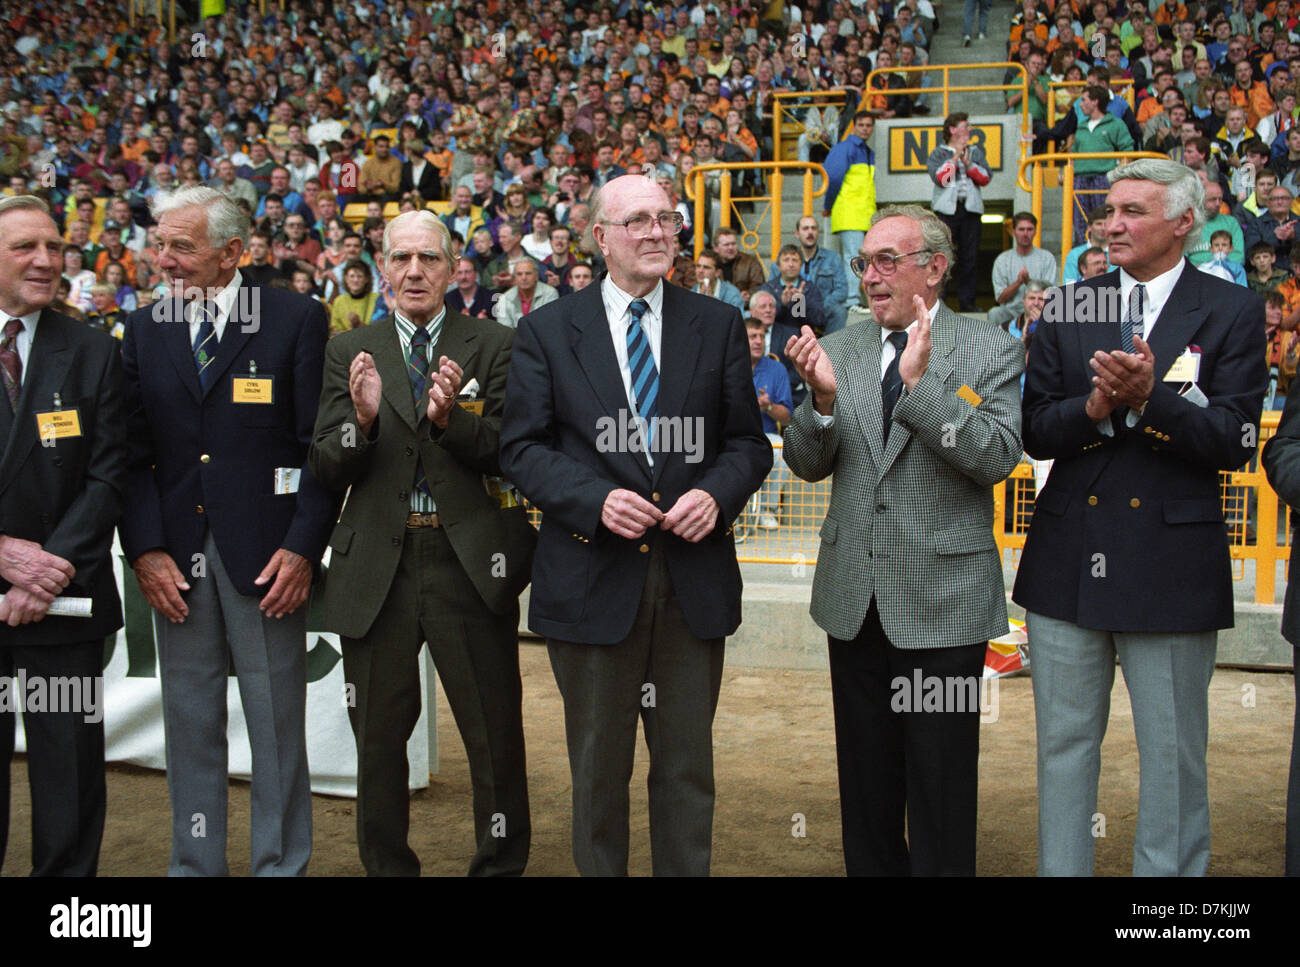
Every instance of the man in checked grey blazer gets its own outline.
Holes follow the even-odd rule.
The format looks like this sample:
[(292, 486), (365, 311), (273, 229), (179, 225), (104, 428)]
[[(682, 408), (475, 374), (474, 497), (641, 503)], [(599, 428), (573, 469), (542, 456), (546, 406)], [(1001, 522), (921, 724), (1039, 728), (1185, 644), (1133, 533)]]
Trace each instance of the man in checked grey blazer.
[(849, 875), (973, 875), (975, 871), (976, 797), (979, 726), (978, 693), (987, 641), (1008, 628), (1001, 565), (994, 541), (992, 488), (1006, 478), (1021, 458), (1019, 378), (1025, 363), (1023, 346), (996, 327), (950, 312), (937, 297), (954, 261), (950, 233), (936, 215), (916, 205), (878, 211), (852, 268), (861, 275), (873, 320), (817, 341), (808, 326), (786, 349), (811, 391), (785, 432), (785, 459), (794, 473), (811, 482), (835, 474), (812, 591), (811, 616), (828, 633), (846, 866)]

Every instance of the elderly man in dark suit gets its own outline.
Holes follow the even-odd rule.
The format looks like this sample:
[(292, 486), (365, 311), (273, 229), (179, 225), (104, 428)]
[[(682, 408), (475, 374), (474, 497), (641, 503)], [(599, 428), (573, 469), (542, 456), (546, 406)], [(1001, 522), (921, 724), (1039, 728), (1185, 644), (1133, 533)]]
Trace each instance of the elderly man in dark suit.
[[(834, 475), (812, 592), (811, 616), (828, 633), (846, 868), (849, 875), (975, 875), (980, 683), (988, 641), (1008, 628), (1001, 566), (993, 535), (993, 487), (1004, 481), (1020, 460), (1019, 381), (1024, 347), (1001, 330), (949, 311), (938, 296), (954, 262), (950, 230), (936, 215), (916, 205), (878, 211), (851, 266), (860, 278), (873, 319), (817, 342), (810, 327), (789, 341), (787, 353), (811, 392), (785, 432), (785, 460), (795, 474), (812, 482)], [(925, 681), (941, 681), (944, 698), (936, 704), (920, 688)]]
[[(1300, 392), (1289, 397), (1276, 433), (1263, 447), (1261, 461), (1271, 485), (1283, 501), (1292, 508), (1300, 508)], [(1300, 877), (1300, 674), (1293, 674), (1297, 698), (1294, 720), (1286, 811), (1285, 876)], [(1288, 583), (1282, 620), (1282, 635), (1294, 646), (1293, 671), (1300, 672), (1300, 571), (1296, 570), (1300, 549), (1300, 542), (1292, 539), (1291, 572), (1298, 576)]]
[(703, 875), (709, 872), (714, 794), (711, 726), (721, 684), (724, 638), (739, 625), (741, 580), (729, 527), (772, 466), (771, 447), (761, 429), (744, 329), (736, 309), (662, 281), (672, 262), (672, 239), (682, 224), (661, 188), (638, 174), (609, 181), (594, 198), (591, 236), (610, 268), (601, 282), (522, 317), (517, 331), (501, 438), (503, 471), (544, 514), (530, 598), (529, 627), (545, 637), (564, 705), (573, 788), (573, 849), (582, 875), (625, 875), (628, 855), (628, 797), (638, 717), (643, 718), (650, 757), (649, 800), (653, 868), (657, 875)]
[(304, 875), (311, 852), (311, 802), (305, 738), (307, 597), (339, 505), (304, 466), (316, 415), (328, 322), (320, 302), (285, 290), (248, 286), (236, 267), (249, 233), (248, 216), (227, 197), (208, 187), (178, 190), (156, 207), (159, 267), (171, 284), (172, 296), (128, 316), (123, 349), (131, 461), (121, 532), (123, 547), (156, 619), (172, 818), (171, 875), (226, 875), (227, 775), (227, 671), (233, 662), (252, 748), (252, 873), (267, 876)]
[[(32, 874), (40, 876), (91, 876), (96, 870), (106, 813), (102, 671), (104, 639), (122, 626), (122, 612), (110, 556), (113, 530), (120, 514), (126, 467), (126, 435), (122, 409), (120, 356), (115, 339), (51, 310), (62, 265), (62, 240), (44, 202), (30, 195), (0, 199), (0, 370), (5, 392), (0, 402), (0, 678), (18, 689), (10, 695), (23, 710), (32, 806)], [(15, 717), (12, 707), (0, 712), (0, 867), (5, 857), (9, 820), (9, 766), (14, 747)], [(55, 680), (65, 680), (76, 707), (37, 709), (26, 705), (27, 689), (39, 683), (56, 696)], [(90, 598), (91, 612), (82, 618), (49, 613), (56, 595)]]
[(522, 874), (529, 853), (530, 827), (518, 659), (518, 595), (527, 584), (536, 536), (509, 484), (501, 479), (498, 440), (513, 331), (493, 321), (469, 318), (444, 307), (444, 295), (455, 265), (447, 228), (429, 211), (401, 214), (388, 225), (383, 239), (383, 270), (397, 302), (394, 315), (374, 325), (337, 336), (328, 345), (324, 391), (309, 461), (321, 480), (339, 494), (351, 488), (342, 517), (334, 529), (324, 603), (326, 628), (341, 635), (346, 679), (357, 688), (350, 714), (358, 751), (357, 827), (361, 859), (370, 875), (419, 875), (419, 860), (408, 844), (409, 802), (406, 745), (421, 711), (417, 657), (426, 640), (467, 749), (473, 785), (476, 851), (469, 868), (470, 875)]
[(1200, 240), (1205, 191), (1195, 171), (1168, 160), (1142, 159), (1112, 170), (1106, 203), (1109, 258), (1117, 270), (1054, 291), (1045, 305), (1030, 352), (1023, 402), (1024, 443), (1030, 456), (1055, 462), (1038, 499), (1012, 596), (1027, 612), (1037, 726), (1040, 875), (1088, 875), (1092, 873), (1100, 754), (1118, 656), (1130, 697), (1141, 766), (1133, 862), (1134, 875), (1204, 875), (1211, 855), (1207, 782), (1208, 688), (1214, 667), (1218, 629), (1232, 627), (1234, 614), (1226, 531), (1220, 499), (1219, 471), (1239, 469), (1254, 453), (1267, 378), (1263, 302), (1258, 296), (1192, 268), (1183, 251)]

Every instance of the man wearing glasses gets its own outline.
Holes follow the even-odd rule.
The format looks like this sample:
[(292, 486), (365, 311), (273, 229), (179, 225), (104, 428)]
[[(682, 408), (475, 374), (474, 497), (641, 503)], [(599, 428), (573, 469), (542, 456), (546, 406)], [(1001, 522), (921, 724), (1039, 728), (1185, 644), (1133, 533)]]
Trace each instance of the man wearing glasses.
[(834, 475), (812, 592), (811, 615), (828, 634), (846, 867), (850, 875), (973, 875), (975, 871), (979, 693), (987, 641), (1007, 630), (1001, 563), (993, 538), (993, 491), (1021, 460), (1019, 377), (1024, 365), (1024, 347), (998, 328), (950, 312), (938, 297), (954, 263), (950, 231), (934, 213), (914, 205), (877, 212), (851, 267), (860, 278), (872, 319), (817, 341), (809, 326), (788, 342), (787, 353), (810, 391), (785, 432), (785, 462), (796, 475), (812, 482)]
[(590, 241), (605, 257), (609, 272), (597, 283), (521, 318), (515, 337), (501, 435), (501, 470), (543, 514), (530, 597), (529, 628), (545, 637), (564, 706), (573, 788), (574, 861), (582, 875), (623, 875), (627, 873), (629, 799), (638, 717), (643, 718), (650, 757), (649, 804), (653, 870), (656, 875), (704, 875), (709, 872), (714, 791), (711, 728), (721, 683), (724, 638), (739, 626), (741, 583), (729, 526), (772, 467), (772, 449), (762, 430), (740, 312), (722, 302), (665, 283), (681, 218), (654, 180), (632, 174), (611, 180), (593, 197)]

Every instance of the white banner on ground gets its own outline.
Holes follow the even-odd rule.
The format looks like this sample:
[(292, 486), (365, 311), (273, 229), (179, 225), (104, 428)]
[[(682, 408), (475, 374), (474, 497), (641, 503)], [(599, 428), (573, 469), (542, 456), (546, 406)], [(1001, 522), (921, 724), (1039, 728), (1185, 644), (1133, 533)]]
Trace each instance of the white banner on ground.
[[(140, 593), (133, 574), (126, 570), (120, 548), (114, 545), (114, 568), (125, 609), (126, 625), (106, 647), (104, 685), (106, 760), (165, 770), (164, 733), (156, 647), (153, 634), (153, 614)], [(337, 635), (312, 629), (319, 628), (319, 608), (313, 608), (308, 623), (307, 745), (313, 793), (354, 797), (356, 792), (356, 748), (347, 713), (342, 657)], [(408, 746), (411, 789), (427, 788), (429, 774), (437, 768), (436, 717), (428, 713), (435, 700), (436, 677), (426, 649), (419, 665), (424, 708)], [(229, 771), (232, 778), (249, 779), (251, 772), (251, 754), (234, 671), (227, 684)], [(26, 751), (20, 718), (16, 749)]]

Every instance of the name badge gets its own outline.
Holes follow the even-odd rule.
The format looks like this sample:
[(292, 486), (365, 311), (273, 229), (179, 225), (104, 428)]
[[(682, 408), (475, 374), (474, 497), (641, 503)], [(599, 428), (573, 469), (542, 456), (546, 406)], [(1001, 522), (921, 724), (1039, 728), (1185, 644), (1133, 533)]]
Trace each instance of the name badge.
[(1201, 353), (1188, 348), (1173, 363), (1164, 377), (1163, 382), (1192, 383), (1198, 382)]
[(963, 384), (956, 392), (957, 396), (967, 402), (973, 407), (977, 407), (982, 403), (982, 399), (968, 384)]
[(258, 377), (254, 376), (240, 377), (236, 376), (232, 381), (234, 403), (257, 404), (273, 404), (273, 379), (269, 377)]
[(480, 399), (458, 399), (457, 402), (459, 406), (467, 412), (478, 416), (482, 416), (484, 408), (484, 400)]
[(79, 418), (79, 411), (74, 408), (70, 409), (52, 411), (36, 414), (38, 434), (42, 441), (82, 437), (82, 431)]

